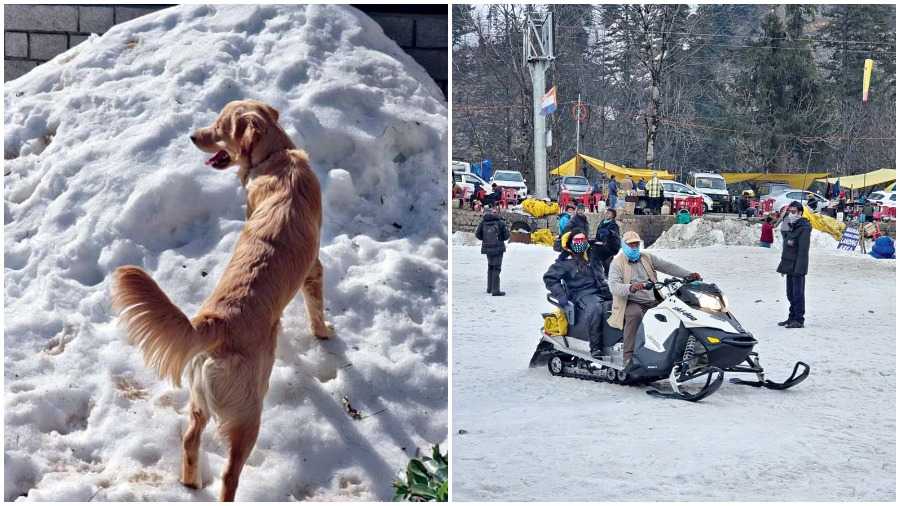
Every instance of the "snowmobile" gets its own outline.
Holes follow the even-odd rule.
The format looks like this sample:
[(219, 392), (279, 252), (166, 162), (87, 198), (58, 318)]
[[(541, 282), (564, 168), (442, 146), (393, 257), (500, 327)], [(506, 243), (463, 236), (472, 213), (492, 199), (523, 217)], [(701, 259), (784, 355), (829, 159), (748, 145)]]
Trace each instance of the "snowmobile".
[[(671, 278), (659, 282), (647, 282), (644, 289), (653, 290), (662, 300), (659, 305), (646, 312), (637, 332), (632, 360), (627, 365), (623, 359), (623, 331), (610, 326), (607, 321), (612, 307), (612, 301), (603, 302), (602, 353), (593, 357), (590, 350), (587, 322), (578, 320), (572, 301), (565, 308), (549, 294), (546, 299), (560, 310), (555, 313), (544, 313), (545, 323), (539, 343), (530, 363), (531, 368), (546, 365), (552, 375), (632, 385), (646, 385), (667, 379), (672, 392), (650, 389), (647, 393), (656, 396), (698, 401), (714, 393), (723, 383), (725, 373), (747, 373), (756, 375), (756, 382), (732, 377), (731, 383), (778, 390), (791, 388), (806, 379), (811, 369), (805, 362), (797, 362), (790, 377), (781, 383), (767, 379), (754, 347), (757, 343), (752, 334), (743, 328), (729, 310), (726, 298), (715, 284)], [(560, 313), (565, 315), (565, 323), (557, 327)]]

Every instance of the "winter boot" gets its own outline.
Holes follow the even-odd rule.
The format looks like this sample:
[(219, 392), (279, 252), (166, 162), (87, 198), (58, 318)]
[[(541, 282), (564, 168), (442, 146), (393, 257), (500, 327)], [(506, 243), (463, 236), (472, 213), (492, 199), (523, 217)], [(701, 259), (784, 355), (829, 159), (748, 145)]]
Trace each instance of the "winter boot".
[(491, 294), (493, 291), (493, 270), (490, 266), (488, 269), (487, 282), (487, 288), (486, 293)]
[(778, 326), (787, 326), (792, 321), (790, 319), (780, 322), (777, 323)]
[(789, 321), (785, 326), (785, 328), (804, 328), (804, 324), (798, 321)]
[(499, 269), (492, 271), (491, 281), (492, 279), (492, 290), (491, 292), (492, 296), (505, 296), (505, 292), (500, 291), (500, 273)]

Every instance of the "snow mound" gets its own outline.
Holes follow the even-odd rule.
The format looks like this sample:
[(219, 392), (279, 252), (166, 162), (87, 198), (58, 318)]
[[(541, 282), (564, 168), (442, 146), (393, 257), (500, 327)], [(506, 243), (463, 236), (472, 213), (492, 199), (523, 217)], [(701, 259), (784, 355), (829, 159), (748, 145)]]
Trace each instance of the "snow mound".
[(452, 244), (455, 246), (477, 246), (481, 244), (481, 241), (477, 239), (474, 233), (461, 231), (457, 231), (453, 233), (452, 240)]
[(659, 237), (650, 248), (662, 249), (693, 248), (720, 245), (734, 245), (749, 246), (758, 244), (761, 229), (761, 225), (753, 224), (739, 220), (709, 220), (698, 218), (686, 224), (674, 224)]
[[(177, 484), (187, 392), (164, 383), (145, 367), (138, 351), (125, 343), (110, 308), (108, 274), (123, 263), (143, 266), (178, 306), (192, 315), (217, 283), (243, 225), (245, 195), (233, 170), (209, 170), (187, 137), (195, 128), (209, 125), (228, 101), (249, 97), (273, 104), (287, 133), (308, 152), (323, 189), (324, 217), (321, 256), (326, 272), (326, 312), (337, 329), (337, 338), (321, 344), (310, 335), (301, 296), (286, 309), (258, 443), (243, 473), (237, 500), (253, 501), (390, 499), (391, 482), (413, 454), (447, 438), (447, 260), (446, 213), (447, 109), (439, 89), (421, 68), (362, 13), (350, 7), (322, 5), (207, 6), (189, 5), (167, 9), (123, 24), (85, 42), (5, 86), (5, 373), (6, 395), (5, 500), (214, 500), (226, 452), (211, 423), (203, 439), (203, 490), (192, 491)], [(344, 397), (367, 418), (352, 420), (341, 403)]]
[[(736, 219), (714, 220), (699, 218), (687, 224), (674, 224), (661, 235), (648, 249), (670, 249), (695, 248), (713, 246), (758, 246), (762, 227), (761, 223), (754, 223), (749, 221)], [(838, 242), (829, 234), (813, 229), (811, 235), (810, 245), (812, 249), (831, 250), (836, 250)], [(781, 249), (781, 236), (776, 227), (773, 248)]]

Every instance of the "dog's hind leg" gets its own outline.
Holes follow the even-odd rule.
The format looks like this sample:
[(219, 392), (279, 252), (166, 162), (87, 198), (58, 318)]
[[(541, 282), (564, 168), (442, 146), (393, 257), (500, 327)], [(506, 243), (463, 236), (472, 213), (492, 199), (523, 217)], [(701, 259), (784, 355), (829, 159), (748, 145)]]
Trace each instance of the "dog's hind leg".
[(332, 336), (333, 332), (333, 328), (325, 321), (324, 308), (323, 286), (324, 278), (324, 271), (320, 260), (316, 258), (303, 284), (302, 289), (312, 331), (315, 336), (322, 339), (326, 339)]
[(199, 461), (200, 455), (199, 451), (202, 433), (208, 421), (208, 415), (204, 412), (192, 401), (190, 407), (190, 419), (188, 427), (183, 437), (183, 450), (181, 483), (192, 488), (202, 488), (202, 482), (199, 469)]
[(230, 444), (229, 457), (222, 479), (223, 482), (219, 501), (228, 502), (234, 501), (241, 471), (255, 444), (259, 432), (260, 418), (261, 413), (257, 413), (255, 420), (242, 423), (228, 428), (225, 434)]

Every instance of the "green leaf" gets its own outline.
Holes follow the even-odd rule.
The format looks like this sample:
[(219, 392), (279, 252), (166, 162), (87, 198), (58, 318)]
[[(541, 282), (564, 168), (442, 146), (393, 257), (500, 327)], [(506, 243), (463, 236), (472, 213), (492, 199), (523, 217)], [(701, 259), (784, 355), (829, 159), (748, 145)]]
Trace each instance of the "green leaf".
[(411, 494), (429, 499), (436, 499), (436, 495), (434, 491), (427, 487), (417, 486), (419, 485), (413, 485), (410, 490)]
[(408, 467), (408, 472), (412, 473), (415, 475), (421, 476), (427, 480), (431, 479), (431, 474), (423, 463), (417, 459), (410, 460)]
[(438, 490), (436, 495), (437, 495), (436, 499), (440, 502), (448, 502), (448, 495), (449, 483), (445, 479), (441, 485)]

